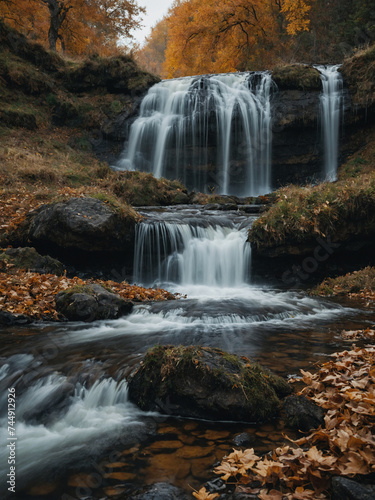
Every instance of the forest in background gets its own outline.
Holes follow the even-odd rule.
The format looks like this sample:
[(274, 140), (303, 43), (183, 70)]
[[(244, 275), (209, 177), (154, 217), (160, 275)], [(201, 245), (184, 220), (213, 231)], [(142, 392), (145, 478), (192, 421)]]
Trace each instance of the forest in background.
[(350, 55), (358, 48), (372, 43), (375, 38), (375, 6), (373, 0), (225, 0), (218, 2), (214, 0), (175, 0), (168, 12), (153, 28), (145, 43), (136, 53), (137, 60), (142, 67), (164, 78), (173, 78), (187, 75), (270, 69), (280, 64), (300, 62), (309, 63), (338, 63)]
[(109, 55), (132, 52), (141, 67), (163, 78), (172, 78), (197, 74), (270, 69), (280, 64), (300, 62), (309, 63), (338, 63), (358, 49), (375, 41), (375, 6), (373, 0), (220, 0), (174, 0), (168, 12), (153, 28), (142, 46), (132, 43), (133, 32), (142, 26), (142, 15), (146, 12), (141, 0), (0, 0), (0, 19), (32, 40), (36, 41), (53, 50), (74, 56)]

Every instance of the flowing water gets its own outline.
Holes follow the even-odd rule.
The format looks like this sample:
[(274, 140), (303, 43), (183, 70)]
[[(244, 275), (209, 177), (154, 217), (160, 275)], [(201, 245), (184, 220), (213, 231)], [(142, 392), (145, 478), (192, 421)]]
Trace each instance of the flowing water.
[(148, 348), (156, 344), (188, 345), (193, 344), (216, 347), (252, 358), (283, 376), (298, 374), (300, 368), (307, 369), (344, 345), (337, 334), (343, 329), (369, 325), (374, 317), (362, 311), (344, 306), (336, 302), (311, 297), (298, 290), (285, 291), (251, 285), (251, 252), (245, 236), (252, 218), (240, 212), (203, 211), (193, 207), (142, 211), (145, 219), (138, 227), (135, 256), (135, 278), (138, 283), (163, 285), (172, 291), (188, 295), (178, 300), (137, 304), (130, 315), (119, 319), (91, 323), (38, 324), (21, 328), (7, 328), (0, 332), (2, 343), (0, 354), (1, 435), (0, 464), (1, 478), (9, 471), (7, 443), (6, 400), (8, 387), (16, 387), (16, 432), (17, 494), (12, 496), (19, 499), (36, 498), (109, 498), (116, 492), (128, 493), (137, 486), (165, 480), (188, 490), (190, 486), (197, 487), (211, 477), (210, 466), (232, 449), (234, 436), (243, 430), (249, 433), (257, 452), (267, 451), (282, 441), (282, 423), (276, 422), (258, 427), (247, 424), (216, 423), (164, 418), (160, 415), (143, 413), (128, 400), (126, 377)]
[(132, 125), (127, 147), (116, 168), (128, 170), (140, 170), (152, 172), (155, 176), (181, 180), (188, 188), (203, 192), (213, 189), (222, 194), (233, 194), (241, 196), (254, 196), (270, 193), (271, 139), (271, 120), (270, 97), (273, 86), (270, 74), (266, 72), (261, 73), (255, 72), (198, 76), (162, 81), (151, 88), (141, 104), (140, 116)]
[(321, 76), (323, 87), (323, 92), (321, 96), (321, 114), (324, 143), (325, 156), (324, 171), (324, 178), (329, 181), (335, 181), (337, 177), (339, 142), (339, 137), (340, 125), (343, 112), (343, 81), (341, 73), (339, 71), (340, 65), (335, 65), (331, 66), (317, 66)]

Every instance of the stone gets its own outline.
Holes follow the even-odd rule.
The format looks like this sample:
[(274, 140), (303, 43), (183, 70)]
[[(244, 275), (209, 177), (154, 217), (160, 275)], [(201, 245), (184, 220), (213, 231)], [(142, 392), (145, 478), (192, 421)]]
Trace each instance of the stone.
[(348, 478), (339, 476), (332, 477), (331, 486), (331, 500), (373, 500), (375, 497), (375, 485), (371, 484), (362, 484), (358, 482)]
[(5, 261), (5, 262), (13, 264), (16, 268), (38, 273), (43, 274), (54, 274), (60, 276), (64, 274), (65, 269), (63, 264), (59, 261), (49, 256), (43, 256), (38, 253), (35, 248), (29, 247), (24, 247), (22, 248), (8, 248), (0, 255), (0, 259)]
[(129, 377), (129, 398), (144, 411), (158, 411), (171, 415), (214, 420), (226, 420), (256, 422), (264, 422), (279, 415), (280, 398), (290, 394), (291, 389), (287, 382), (244, 357), (229, 354), (219, 349), (197, 346), (172, 346), (156, 346), (149, 350), (141, 364)]
[(72, 198), (66, 201), (43, 205), (29, 214), (24, 223), (12, 234), (7, 236), (10, 242), (15, 241), (26, 243), (31, 242), (33, 246), (46, 248), (83, 251), (88, 253), (99, 252), (109, 253), (114, 252), (123, 252), (127, 250), (133, 251), (135, 228), (137, 217), (136, 212), (129, 207), (129, 213), (124, 213), (116, 210), (97, 198)]
[(130, 313), (133, 307), (133, 303), (124, 299), (117, 295), (107, 290), (100, 285), (92, 284), (94, 285), (82, 285), (57, 293), (55, 301), (57, 311), (71, 321), (83, 321), (88, 322), (98, 320), (111, 319), (115, 319), (119, 317)]
[(255, 440), (255, 437), (249, 433), (243, 432), (243, 433), (236, 435), (233, 439), (233, 443), (238, 447), (245, 447), (253, 444)]
[(325, 413), (323, 409), (310, 400), (303, 396), (292, 395), (284, 399), (283, 407), (285, 414), (286, 425), (295, 429), (305, 432), (309, 431), (311, 429), (315, 429), (320, 426), (324, 427), (324, 417)]
[(144, 488), (143, 492), (138, 493), (129, 497), (129, 500), (190, 500), (192, 497), (179, 488), (170, 484), (166, 483), (160, 482)]

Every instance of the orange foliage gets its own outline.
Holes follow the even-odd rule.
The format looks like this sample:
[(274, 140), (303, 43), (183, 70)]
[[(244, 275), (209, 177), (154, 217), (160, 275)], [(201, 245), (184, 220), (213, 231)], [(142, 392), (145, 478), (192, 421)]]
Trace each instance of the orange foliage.
[(168, 19), (165, 17), (152, 28), (150, 35), (146, 37), (144, 45), (135, 53), (136, 60), (139, 65), (151, 73), (164, 77), (166, 76), (164, 71), (165, 53), (167, 47), (168, 27)]
[[(300, 392), (326, 410), (325, 427), (320, 427), (309, 435), (296, 441), (289, 440), (294, 444), (277, 448), (264, 457), (257, 456), (252, 448), (244, 451), (235, 450), (225, 458), (214, 470), (224, 481), (237, 482), (239, 491), (258, 494), (261, 500), (304, 500), (313, 500), (330, 498), (328, 492), (331, 476), (340, 475), (352, 477), (356, 475), (367, 475), (375, 472), (375, 442), (373, 431), (375, 416), (375, 347), (359, 348), (354, 345), (351, 350), (333, 354), (332, 360), (322, 365), (318, 373), (314, 374), (301, 370), (306, 387)], [(208, 498), (204, 487), (195, 498), (201, 499)]]
[(42, 274), (23, 271), (25, 270), (13, 270), (11, 264), (5, 264), (1, 261), (6, 268), (6, 272), (0, 272), (0, 311), (6, 311), (16, 315), (22, 314), (34, 319), (40, 319), (59, 320), (60, 318), (55, 308), (55, 295), (59, 292), (73, 287), (77, 285), (82, 285), (96, 283), (105, 286), (126, 300), (131, 300), (135, 302), (139, 302), (151, 300), (161, 301), (180, 298), (162, 289), (150, 289), (135, 285), (131, 285), (126, 282), (117, 283), (113, 281), (91, 280), (83, 280), (77, 277), (71, 278), (64, 276), (57, 276), (50, 274)]
[(210, 0), (203, 2), (199, 0), (176, 0), (169, 12), (168, 23), (168, 43), (166, 51), (165, 71), (169, 78), (194, 74), (227, 72), (250, 69), (262, 69), (274, 63), (290, 44), (290, 36), (308, 29), (309, 23), (308, 17), (310, 6), (307, 0), (275, 0), (264, 2), (264, 0)]
[(139, 16), (145, 12), (144, 8), (138, 6), (136, 0), (92, 0), (88, 2), (84, 0), (22, 0), (12, 1), (2, 0), (0, 4), (0, 18), (32, 39), (46, 44), (51, 34), (52, 20), (52, 14), (49, 6), (61, 9), (61, 18), (53, 20), (58, 23), (58, 32), (56, 36), (57, 48), (76, 55), (85, 54), (96, 52), (106, 56), (117, 50), (117, 42), (120, 37), (132, 37), (131, 31), (141, 26)]

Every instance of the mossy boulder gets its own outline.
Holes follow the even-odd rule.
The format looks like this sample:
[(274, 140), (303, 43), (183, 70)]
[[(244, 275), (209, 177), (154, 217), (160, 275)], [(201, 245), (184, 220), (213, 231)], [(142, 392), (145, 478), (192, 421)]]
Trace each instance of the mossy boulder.
[(375, 45), (372, 46), (355, 54), (352, 58), (346, 59), (340, 69), (346, 84), (349, 88), (352, 101), (354, 105), (354, 112), (358, 114), (358, 110), (362, 109), (366, 111), (366, 119), (368, 119), (368, 113), (375, 105)]
[(166, 414), (214, 420), (227, 420), (251, 422), (263, 422), (279, 415), (280, 399), (291, 392), (290, 386), (281, 378), (245, 357), (240, 357), (215, 348), (196, 346), (168, 346), (157, 346), (149, 350), (144, 359), (129, 379), (129, 399), (146, 411), (158, 411)]
[(133, 307), (133, 303), (124, 299), (110, 291), (100, 285), (93, 284), (89, 285), (76, 286), (72, 288), (58, 293), (55, 300), (57, 311), (69, 320), (90, 322), (95, 320), (116, 319), (119, 317), (130, 313)]
[(1, 267), (1, 263), (10, 264), (15, 268), (43, 274), (50, 273), (48, 274), (63, 275), (64, 273), (64, 265), (59, 261), (49, 256), (42, 256), (34, 248), (28, 247), (23, 248), (9, 248), (0, 253), (0, 269)]
[(19, 242), (22, 246), (31, 242), (36, 248), (67, 249), (77, 250), (89, 253), (97, 252), (102, 253), (127, 252), (132, 253), (134, 244), (135, 226), (140, 217), (130, 206), (112, 207), (109, 203), (93, 198), (72, 198), (66, 201), (43, 205), (29, 214), (25, 221), (11, 234), (7, 235), (8, 243)]
[(322, 88), (321, 78), (318, 70), (311, 66), (300, 64), (292, 64), (288, 65), (280, 66), (274, 69), (272, 73), (272, 78), (280, 90), (321, 90)]
[(72, 92), (84, 92), (99, 88), (103, 88), (112, 93), (132, 93), (137, 94), (146, 92), (150, 86), (161, 80), (159, 78), (139, 69), (135, 62), (130, 56), (123, 55), (109, 58), (95, 57), (95, 56), (85, 61), (80, 65), (66, 72), (64, 76), (64, 84), (66, 88)]

